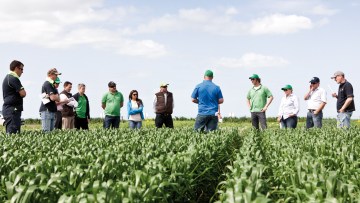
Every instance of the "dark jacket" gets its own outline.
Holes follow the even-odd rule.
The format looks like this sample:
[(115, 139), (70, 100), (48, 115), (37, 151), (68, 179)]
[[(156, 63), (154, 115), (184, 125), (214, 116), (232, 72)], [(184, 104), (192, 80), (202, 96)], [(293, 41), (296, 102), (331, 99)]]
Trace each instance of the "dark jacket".
[(167, 101), (165, 106), (165, 97), (163, 92), (159, 92), (155, 94), (157, 98), (157, 101), (155, 105), (155, 113), (162, 114), (172, 114), (173, 112), (173, 94), (171, 92), (167, 92)]
[[(89, 119), (90, 119), (90, 109), (88, 97), (87, 98), (86, 94), (84, 94), (86, 101), (86, 118)], [(79, 101), (80, 94), (79, 93), (75, 93), (77, 94), (73, 95), (74, 99), (77, 101)]]
[[(74, 115), (74, 111), (73, 107), (69, 106), (65, 104), (64, 103), (63, 108), (61, 111), (62, 117), (73, 117)], [(71, 98), (72, 96), (72, 94), (67, 92), (68, 91), (63, 90), (60, 94), (64, 94), (68, 97), (66, 98)]]

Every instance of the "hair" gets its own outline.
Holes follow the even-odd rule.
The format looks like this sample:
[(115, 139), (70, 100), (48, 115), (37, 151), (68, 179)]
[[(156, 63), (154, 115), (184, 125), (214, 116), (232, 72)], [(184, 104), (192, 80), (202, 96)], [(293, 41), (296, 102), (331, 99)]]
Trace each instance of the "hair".
[(68, 81), (65, 81), (64, 84), (64, 88), (68, 86), (68, 85), (72, 85), (72, 83)]
[(261, 79), (259, 78), (257, 78), (253, 80), (257, 80), (260, 84), (261, 83)]
[(10, 70), (13, 71), (14, 71), (16, 67), (22, 67), (25, 65), (21, 62), (16, 60), (13, 60), (10, 65)]
[(132, 100), (132, 94), (136, 92), (138, 94), (138, 98), (137, 96), (136, 101), (138, 105), (139, 106), (143, 105), (142, 101), (143, 100), (139, 99), (139, 94), (137, 90), (131, 90), (129, 96), (129, 100)]
[(81, 83), (78, 84), (78, 89), (82, 88), (80, 87), (85, 87), (85, 84)]

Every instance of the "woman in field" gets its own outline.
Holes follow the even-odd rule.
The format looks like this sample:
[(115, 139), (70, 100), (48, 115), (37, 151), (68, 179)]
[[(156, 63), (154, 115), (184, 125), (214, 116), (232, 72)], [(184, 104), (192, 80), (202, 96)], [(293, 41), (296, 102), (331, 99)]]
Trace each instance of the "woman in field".
[(138, 94), (137, 90), (132, 90), (129, 95), (129, 100), (127, 106), (128, 113), (128, 117), (129, 127), (132, 129), (140, 129), (142, 125), (142, 120), (144, 119), (143, 110), (143, 104), (142, 100), (138, 98)]
[(278, 117), (277, 119), (280, 124), (281, 128), (296, 128), (298, 120), (297, 115), (299, 111), (299, 100), (297, 96), (293, 94), (293, 89), (291, 85), (287, 85), (281, 89), (285, 92), (285, 94), (282, 99), (281, 102), (279, 109)]

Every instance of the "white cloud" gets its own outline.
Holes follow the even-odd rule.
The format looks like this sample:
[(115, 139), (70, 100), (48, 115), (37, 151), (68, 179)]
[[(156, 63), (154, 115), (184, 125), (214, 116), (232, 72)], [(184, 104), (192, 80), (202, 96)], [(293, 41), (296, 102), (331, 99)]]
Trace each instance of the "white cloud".
[(312, 9), (312, 13), (316, 15), (321, 15), (330, 16), (334, 15), (338, 12), (340, 11), (337, 9), (332, 9), (325, 7), (327, 6), (322, 5), (318, 5), (316, 6)]
[(238, 14), (238, 10), (236, 8), (232, 7), (228, 8), (225, 12), (225, 14), (230, 15), (234, 15)]
[(230, 8), (226, 10), (207, 10), (199, 8), (195, 9), (180, 9), (177, 14), (173, 15), (168, 14), (162, 17), (153, 19), (148, 23), (140, 25), (135, 29), (129, 29), (127, 33), (130, 34), (140, 34), (162, 32), (184, 31), (188, 31), (192, 30), (197, 31), (211, 33), (211, 34), (228, 36), (269, 34), (287, 34), (306, 29), (310, 29), (314, 26), (310, 18), (302, 16), (294, 15), (275, 14), (267, 16), (247, 22), (236, 19), (237, 15), (236, 16), (237, 10), (234, 8)]
[(69, 1), (55, 0), (51, 1), (43, 0), (4, 0), (0, 2), (0, 25), (0, 43), (22, 43), (51, 48), (67, 48), (76, 45), (82, 44), (97, 48), (111, 48), (117, 53), (124, 55), (132, 55), (150, 57), (162, 56), (166, 54), (165, 46), (151, 40), (137, 40), (126, 38), (121, 30), (122, 24), (136, 9), (132, 7), (127, 8), (117, 7), (109, 9), (103, 7), (103, 0), (72, 0), (70, 4)]
[(287, 34), (296, 32), (303, 29), (311, 29), (313, 26), (312, 20), (308, 18), (303, 16), (292, 15), (274, 14), (275, 15), (266, 16), (266, 17), (254, 20), (251, 24), (250, 32), (257, 35), (260, 34)]
[(247, 53), (245, 54), (239, 58), (230, 58), (224, 57), (220, 59), (217, 63), (219, 67), (230, 68), (260, 68), (275, 67), (284, 66), (290, 63), (286, 60), (280, 57), (269, 56), (260, 54), (252, 53)]

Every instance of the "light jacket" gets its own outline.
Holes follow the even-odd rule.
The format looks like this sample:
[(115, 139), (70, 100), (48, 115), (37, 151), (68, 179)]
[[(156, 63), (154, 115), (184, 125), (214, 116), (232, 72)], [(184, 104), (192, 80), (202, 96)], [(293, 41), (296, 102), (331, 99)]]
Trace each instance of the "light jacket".
[(144, 105), (143, 107), (143, 103), (140, 107), (139, 105), (139, 109), (133, 109), (132, 107), (131, 100), (129, 100), (127, 105), (128, 117), (129, 119), (130, 115), (132, 115), (139, 114), (140, 112), (141, 119), (144, 120), (143, 109)]

